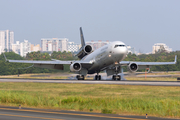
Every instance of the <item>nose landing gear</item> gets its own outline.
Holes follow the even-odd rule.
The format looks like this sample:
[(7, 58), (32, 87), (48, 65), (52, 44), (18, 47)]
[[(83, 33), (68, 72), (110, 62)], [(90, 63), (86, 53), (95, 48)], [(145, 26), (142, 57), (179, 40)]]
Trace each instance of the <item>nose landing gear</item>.
[(112, 80), (121, 80), (121, 76), (117, 74), (120, 72), (120, 68), (121, 67), (117, 66), (115, 68), (115, 75), (112, 76)]

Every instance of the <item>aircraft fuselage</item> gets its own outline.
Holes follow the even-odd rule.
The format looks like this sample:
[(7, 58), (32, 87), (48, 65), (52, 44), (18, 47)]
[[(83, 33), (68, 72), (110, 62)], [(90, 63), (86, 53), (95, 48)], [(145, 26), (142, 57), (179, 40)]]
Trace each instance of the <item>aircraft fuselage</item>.
[(102, 69), (107, 67), (113, 64), (117, 64), (125, 58), (127, 54), (127, 48), (125, 44), (123, 42), (119, 41), (115, 41), (96, 50), (90, 54), (86, 56), (81, 60), (84, 61), (88, 61), (93, 62), (93, 64), (88, 70), (88, 74), (93, 74), (102, 70)]

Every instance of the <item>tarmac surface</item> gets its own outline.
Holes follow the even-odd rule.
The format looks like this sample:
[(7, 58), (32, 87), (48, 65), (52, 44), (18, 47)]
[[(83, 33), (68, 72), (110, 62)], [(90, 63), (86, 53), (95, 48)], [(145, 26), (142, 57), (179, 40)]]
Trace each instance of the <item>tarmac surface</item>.
[(73, 84), (71, 83), (89, 84), (110, 84), (127, 85), (143, 85), (160, 86), (180, 86), (180, 81), (133, 81), (135, 80), (131, 81), (128, 80), (124, 81), (120, 81), (104, 80), (82, 80), (66, 79), (67, 80), (61, 79), (51, 79), (53, 80), (49, 79), (0, 79), (0, 82), (30, 82), (47, 83), (69, 83)]
[(20, 109), (17, 107), (10, 107), (0, 106), (0, 119), (3, 120), (164, 120), (178, 120), (176, 119), (160, 118), (156, 117), (152, 117), (147, 115), (147, 117), (146, 119), (146, 115), (142, 116), (131, 116), (123, 115), (109, 114), (105, 114), (89, 112), (68, 111), (58, 110), (43, 109), (25, 108), (21, 107), (21, 109)]

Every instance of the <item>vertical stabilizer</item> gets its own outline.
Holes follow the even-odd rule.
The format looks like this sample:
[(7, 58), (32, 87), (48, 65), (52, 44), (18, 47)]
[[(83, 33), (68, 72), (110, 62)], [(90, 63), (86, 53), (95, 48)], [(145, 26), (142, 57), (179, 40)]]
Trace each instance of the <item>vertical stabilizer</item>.
[(85, 46), (84, 35), (83, 37), (82, 27), (80, 27), (80, 31), (81, 43), (82, 47)]

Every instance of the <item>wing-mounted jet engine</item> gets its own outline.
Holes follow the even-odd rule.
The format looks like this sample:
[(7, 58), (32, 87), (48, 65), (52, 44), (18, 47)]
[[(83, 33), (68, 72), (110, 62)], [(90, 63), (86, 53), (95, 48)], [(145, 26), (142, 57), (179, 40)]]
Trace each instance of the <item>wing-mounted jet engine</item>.
[(76, 55), (77, 57), (78, 55), (78, 58), (82, 59), (83, 57), (89, 54), (93, 51), (92, 46), (88, 45), (85, 44), (84, 38), (81, 26), (80, 28), (80, 31), (81, 43), (82, 46)]
[(137, 71), (139, 67), (138, 66), (136, 63), (130, 63), (128, 66), (128, 68), (129, 72), (133, 73)]
[(70, 71), (75, 72), (76, 72), (80, 71), (82, 67), (80, 63), (76, 62), (74, 62), (74, 63), (70, 65)]

